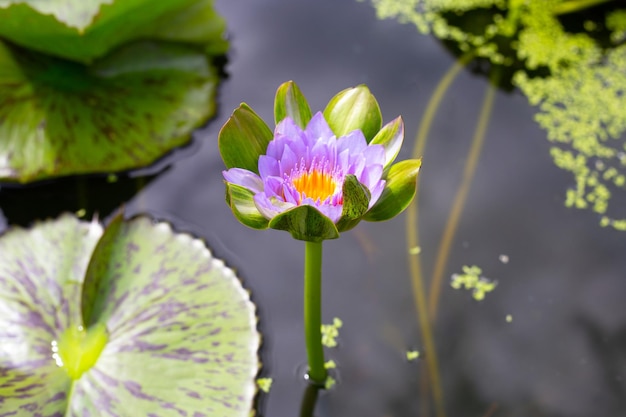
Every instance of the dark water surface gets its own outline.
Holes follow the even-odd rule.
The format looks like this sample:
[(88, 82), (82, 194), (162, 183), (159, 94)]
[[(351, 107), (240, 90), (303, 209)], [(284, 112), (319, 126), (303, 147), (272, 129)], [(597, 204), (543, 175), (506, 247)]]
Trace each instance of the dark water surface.
[[(626, 417), (626, 233), (600, 228), (596, 214), (564, 208), (565, 189), (574, 185), (572, 176), (553, 165), (545, 132), (532, 121), (534, 111), (520, 93), (497, 92), (484, 147), (448, 261), (435, 331), (446, 416), (491, 417), (559, 416), (576, 417)], [(377, 21), (372, 5), (351, 0), (274, 0), (252, 1), (217, 0), (217, 7), (227, 20), (233, 44), (220, 93), (218, 116), (195, 135), (195, 144), (172, 155), (173, 166), (149, 182), (134, 198), (114, 187), (103, 188), (121, 203), (128, 198), (127, 213), (145, 212), (173, 222), (177, 228), (205, 238), (216, 254), (238, 270), (257, 304), (264, 336), (263, 375), (274, 379), (270, 394), (261, 396), (261, 415), (269, 417), (297, 417), (305, 385), (297, 376), (305, 361), (302, 321), (302, 269), (304, 245), (283, 232), (250, 230), (236, 222), (224, 201), (223, 166), (217, 151), (217, 133), (234, 108), (243, 100), (271, 123), (275, 89), (286, 80), (295, 79), (315, 110), (322, 109), (335, 92), (365, 82), (380, 102), (385, 123), (400, 114), (405, 119), (406, 139), (399, 159), (409, 159), (416, 132), (430, 95), (455, 59), (433, 38), (419, 35), (414, 27), (391, 21)], [(323, 312), (325, 323), (339, 316), (343, 321), (339, 346), (326, 354), (339, 365), (338, 385), (320, 396), (316, 417), (426, 417), (422, 410), (420, 374), (426, 366), (427, 355), (419, 328), (408, 263), (405, 215), (381, 224), (364, 223), (338, 240), (325, 243)], [(426, 278), (430, 277), (441, 236), (457, 189), (488, 82), (464, 70), (447, 94), (435, 120), (423, 158), (419, 197), (421, 258)], [(449, 277), (466, 265), (476, 265), (499, 286), (480, 303), (467, 292), (450, 288)], [(0, 193), (0, 227), (31, 218), (49, 215), (39, 203), (14, 203), (21, 195), (9, 195), (4, 188)], [(407, 362), (406, 350), (420, 349), (421, 359)]]

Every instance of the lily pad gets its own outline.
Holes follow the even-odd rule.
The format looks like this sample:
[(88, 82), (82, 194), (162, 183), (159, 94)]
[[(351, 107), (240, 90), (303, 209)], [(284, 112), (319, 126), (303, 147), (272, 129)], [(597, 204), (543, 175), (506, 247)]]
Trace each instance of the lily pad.
[(223, 53), (225, 44), (223, 37), (225, 26), (223, 19), (214, 11), (212, 0), (50, 0), (43, 1), (33, 0), (0, 0), (0, 36), (18, 44), (31, 49), (76, 61), (89, 62), (104, 55), (116, 47), (133, 40), (142, 39), (160, 39), (174, 41), (182, 41), (205, 45), (212, 50), (221, 49)]
[(90, 66), (83, 65), (25, 50), (7, 43), (0, 43), (0, 158), (0, 180), (26, 182), (52, 177), (86, 173), (119, 171), (141, 167), (150, 164), (170, 150), (189, 141), (191, 131), (207, 120), (215, 112), (215, 92), (219, 77), (215, 68), (204, 53), (196, 48), (179, 44), (143, 41), (127, 45)]
[(179, 416), (250, 416), (255, 391), (255, 378), (259, 365), (257, 354), (259, 343), (254, 306), (233, 272), (212, 256), (202, 242), (187, 235), (174, 233), (167, 224), (154, 222), (144, 216), (125, 222), (118, 216), (105, 230), (97, 223), (82, 222), (69, 214), (58, 219), (37, 224), (30, 229), (12, 228), (0, 238), (0, 397), (0, 410), (11, 416), (66, 416), (70, 417), (108, 415)]

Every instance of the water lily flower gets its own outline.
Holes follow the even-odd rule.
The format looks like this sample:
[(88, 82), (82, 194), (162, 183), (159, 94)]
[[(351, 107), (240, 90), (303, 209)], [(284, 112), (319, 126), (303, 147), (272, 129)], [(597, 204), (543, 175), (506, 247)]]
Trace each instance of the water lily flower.
[(260, 155), (258, 166), (260, 176), (245, 169), (235, 168), (222, 172), (227, 182), (245, 187), (254, 192), (254, 201), (257, 208), (268, 220), (289, 209), (306, 204), (314, 207), (336, 224), (342, 216), (343, 202), (343, 185), (348, 174), (355, 176), (359, 183), (365, 186), (369, 195), (368, 209), (377, 201), (383, 189), (385, 181), (381, 179), (385, 157), (385, 151), (382, 145), (368, 145), (361, 131), (355, 130), (337, 139), (319, 111), (311, 120), (304, 131), (289, 117), (280, 122), (275, 129), (274, 138), (269, 144), (265, 155)]
[(403, 123), (400, 116), (383, 127), (381, 113), (375, 98), (364, 85), (344, 90), (333, 97), (324, 110), (313, 115), (306, 100), (294, 82), (283, 83), (277, 90), (274, 107), (276, 127), (273, 132), (251, 108), (243, 102), (232, 114), (219, 133), (219, 150), (227, 169), (223, 171), (226, 187), (226, 200), (236, 218), (245, 225), (257, 229), (270, 228), (289, 231), (294, 238), (305, 241), (304, 280), (304, 328), (309, 368), (307, 374), (310, 381), (321, 387), (328, 385), (321, 333), (321, 292), (322, 240), (338, 238), (341, 232), (349, 230), (362, 220), (380, 221), (392, 218), (408, 206), (416, 193), (416, 179), (421, 163), (418, 159), (393, 163), (400, 150), (404, 134)]
[(220, 152), (227, 168), (223, 173), (227, 189), (227, 201), (238, 220), (248, 226), (258, 229), (272, 228), (289, 231), (295, 239), (315, 242), (339, 237), (339, 233), (351, 229), (361, 220), (378, 221), (391, 218), (407, 207), (415, 193), (415, 183), (421, 160), (413, 160), (392, 164), (400, 149), (403, 138), (403, 123), (400, 117), (381, 128), (382, 118), (377, 102), (365, 86), (344, 90), (333, 98), (324, 111), (312, 115), (308, 103), (294, 82), (288, 82), (278, 88), (275, 104), (276, 127), (273, 132), (245, 103), (236, 109), (219, 133)]

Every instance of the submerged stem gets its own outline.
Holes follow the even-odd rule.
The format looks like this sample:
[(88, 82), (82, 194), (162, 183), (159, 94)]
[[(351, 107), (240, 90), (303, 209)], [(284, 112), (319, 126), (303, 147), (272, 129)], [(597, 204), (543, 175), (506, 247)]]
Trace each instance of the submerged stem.
[[(437, 355), (431, 323), (428, 314), (428, 307), (425, 295), (425, 289), (420, 258), (419, 255), (411, 255), (409, 259), (413, 291), (413, 295), (425, 350), (429, 354), (425, 356), (427, 364), (428, 375), (432, 384), (432, 389), (437, 417), (444, 417), (445, 413), (443, 397), (439, 375)], [(419, 129), (412, 154), (413, 158), (421, 157), (423, 153), (431, 126), (443, 97), (458, 74), (474, 56), (470, 53), (458, 60), (446, 73), (439, 83), (428, 104)], [(419, 247), (418, 218), (419, 177), (418, 177), (415, 201), (409, 206), (407, 214), (407, 239), (408, 249)], [(423, 395), (422, 403), (426, 409), (427, 400)], [(423, 389), (428, 390), (429, 384), (422, 384)]]
[(611, 0), (569, 0), (556, 4), (552, 10), (554, 15), (558, 15), (576, 12), (605, 3), (609, 2)]
[(322, 246), (322, 242), (311, 242), (307, 241), (305, 246), (304, 287), (304, 317), (305, 339), (309, 369), (308, 374), (309, 379), (315, 384), (323, 386), (325, 382), (327, 374), (324, 364), (324, 356), (321, 333), (321, 290)]
[(444, 230), (438, 251), (432, 278), (429, 296), (429, 316), (432, 323), (435, 322), (441, 290), (442, 282), (450, 252), (451, 247), (471, 184), (472, 184), (477, 164), (483, 145), (487, 128), (492, 111), (495, 94), (497, 88), (495, 83), (490, 83), (487, 89), (481, 110), (478, 123), (473, 137), (471, 147), (467, 157), (461, 184), (456, 194), (454, 202)]
[(320, 387), (316, 385), (311, 384), (306, 387), (303, 397), (301, 405), (300, 413), (300, 417), (314, 417), (314, 413)]

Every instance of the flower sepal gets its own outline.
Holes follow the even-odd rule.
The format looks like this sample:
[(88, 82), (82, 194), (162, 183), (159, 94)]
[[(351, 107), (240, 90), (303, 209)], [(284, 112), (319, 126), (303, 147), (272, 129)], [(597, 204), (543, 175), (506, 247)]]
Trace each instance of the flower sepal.
[(385, 161), (384, 168), (387, 169), (393, 162), (399, 153), (404, 137), (404, 125), (401, 116), (399, 116), (382, 127), (374, 137), (370, 143), (371, 145), (378, 144), (383, 146), (385, 150)]
[(355, 175), (347, 175), (342, 187), (343, 201), (343, 206), (341, 216), (336, 226), (340, 233), (351, 229), (357, 225), (363, 216), (368, 210), (371, 194), (367, 188), (362, 184), (358, 180)]
[(355, 130), (361, 130), (368, 144), (374, 137), (380, 131), (382, 124), (382, 116), (379, 105), (374, 96), (366, 85), (360, 85), (356, 87), (345, 89), (334, 96), (327, 105), (323, 113), (326, 120), (330, 127), (337, 137), (343, 136)]
[(255, 193), (245, 187), (225, 181), (226, 189), (226, 201), (237, 220), (244, 225), (257, 230), (263, 230), (268, 228), (269, 222), (258, 210), (253, 199)]
[(218, 143), (219, 151), (227, 168), (242, 168), (258, 174), (258, 160), (260, 156), (264, 154), (270, 141), (273, 139), (273, 132), (257, 114), (247, 105), (247, 104), (242, 103), (233, 113), (221, 129), (218, 136)]
[(278, 124), (286, 117), (290, 117), (300, 128), (304, 129), (310, 120), (312, 115), (308, 102), (295, 82), (289, 81), (282, 84), (277, 90), (275, 97), (274, 107), (275, 123)]
[(363, 219), (367, 221), (383, 221), (391, 219), (408, 207), (416, 193), (416, 184), (417, 178), (421, 165), (421, 159), (412, 159), (398, 162), (392, 165), (388, 170), (384, 178), (386, 182), (385, 186), (379, 199), (365, 215)]
[(313, 242), (320, 242), (324, 240), (335, 239), (339, 237), (339, 232), (332, 220), (324, 215), (314, 207), (309, 205), (302, 205), (287, 210), (277, 215), (270, 220), (269, 227), (273, 229), (289, 231), (294, 239)]

